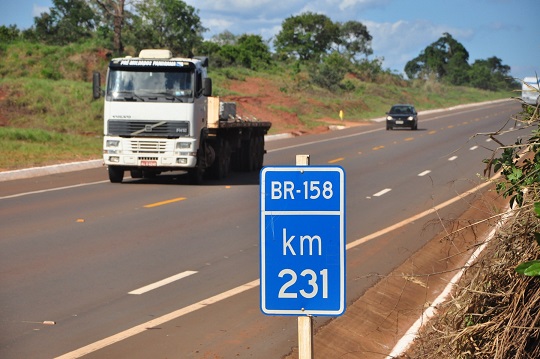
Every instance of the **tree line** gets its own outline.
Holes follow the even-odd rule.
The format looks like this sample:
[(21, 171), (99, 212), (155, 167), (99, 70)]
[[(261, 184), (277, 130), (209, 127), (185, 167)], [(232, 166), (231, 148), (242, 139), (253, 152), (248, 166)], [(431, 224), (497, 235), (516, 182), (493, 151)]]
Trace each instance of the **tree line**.
[[(401, 75), (382, 69), (382, 58), (368, 59), (373, 53), (371, 46), (372, 37), (366, 26), (357, 21), (335, 22), (325, 15), (308, 12), (286, 18), (282, 23), (281, 31), (271, 40), (264, 40), (261, 36), (250, 34), (235, 35), (226, 31), (205, 41), (203, 35), (208, 29), (203, 26), (197, 9), (180, 0), (54, 0), (49, 12), (40, 14), (29, 29), (19, 30), (16, 25), (0, 26), (0, 43), (27, 41), (61, 46), (77, 42), (94, 41), (99, 45), (111, 49), (114, 55), (135, 54), (142, 48), (168, 48), (176, 54), (185, 56), (200, 55), (209, 56), (213, 67), (241, 66), (255, 70), (272, 66), (277, 62), (288, 62), (307, 69), (312, 82), (322, 87), (332, 89), (344, 86), (343, 81), (347, 73), (352, 73), (365, 80), (373, 81), (380, 73), (401, 79)], [(404, 70), (409, 79), (434, 80), (454, 85), (470, 86), (490, 90), (499, 90), (511, 88), (516, 84), (509, 77), (510, 68), (496, 57), (476, 61), (469, 66), (469, 55), (465, 47), (446, 32), (440, 39), (425, 48), (418, 56), (407, 63)]]

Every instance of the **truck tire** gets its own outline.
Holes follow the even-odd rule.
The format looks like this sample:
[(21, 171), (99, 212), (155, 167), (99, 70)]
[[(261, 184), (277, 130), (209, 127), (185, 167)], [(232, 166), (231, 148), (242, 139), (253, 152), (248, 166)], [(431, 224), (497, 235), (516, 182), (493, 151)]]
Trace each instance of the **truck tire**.
[(258, 165), (258, 154), (257, 137), (252, 137), (247, 140), (243, 141), (241, 151), (241, 170), (245, 172), (252, 172), (256, 170)]
[(109, 179), (111, 183), (121, 183), (123, 179), (124, 175), (124, 170), (122, 167), (116, 166), (108, 166), (108, 171)]
[(231, 150), (229, 142), (226, 140), (220, 140), (216, 146), (215, 160), (209, 170), (211, 177), (215, 179), (222, 179), (228, 176), (230, 171), (231, 165)]
[(189, 179), (189, 183), (193, 185), (200, 185), (203, 183), (204, 177), (204, 171), (199, 168), (201, 167), (197, 167), (192, 169), (188, 172)]
[(262, 168), (264, 164), (264, 156), (265, 152), (264, 147), (264, 135), (259, 135), (255, 138), (257, 139), (256, 144), (256, 161), (255, 170), (260, 171)]

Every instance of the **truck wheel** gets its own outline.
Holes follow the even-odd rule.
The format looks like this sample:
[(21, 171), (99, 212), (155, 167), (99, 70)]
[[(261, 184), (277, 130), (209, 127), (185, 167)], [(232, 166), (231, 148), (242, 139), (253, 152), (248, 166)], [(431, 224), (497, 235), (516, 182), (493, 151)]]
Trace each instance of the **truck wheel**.
[(259, 171), (262, 169), (264, 161), (264, 135), (260, 135), (256, 137), (256, 157), (255, 162), (256, 160), (255, 166), (255, 170)]
[(245, 153), (245, 172), (252, 172), (258, 169), (259, 157), (259, 144), (258, 137), (254, 137), (247, 141), (245, 148), (244, 147)]
[(200, 185), (203, 183), (204, 171), (199, 168), (201, 167), (195, 167), (197, 168), (191, 169), (188, 173), (189, 179), (189, 183), (193, 185)]
[(109, 179), (111, 183), (121, 183), (123, 179), (124, 175), (124, 171), (122, 167), (116, 166), (108, 166), (108, 171)]
[(219, 142), (218, 147), (216, 153), (216, 157), (214, 162), (210, 168), (210, 173), (213, 178), (218, 179), (222, 179), (228, 176), (230, 170), (231, 164), (231, 150), (228, 141), (223, 140)]
[(140, 169), (135, 169), (130, 171), (131, 178), (136, 179), (143, 178), (143, 171)]

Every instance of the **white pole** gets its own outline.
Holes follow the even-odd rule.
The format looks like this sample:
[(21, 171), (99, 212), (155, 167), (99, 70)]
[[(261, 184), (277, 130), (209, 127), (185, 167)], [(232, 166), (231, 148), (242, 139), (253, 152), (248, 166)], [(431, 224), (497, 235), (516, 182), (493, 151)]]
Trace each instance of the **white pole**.
[(313, 359), (313, 339), (312, 320), (312, 316), (299, 316), (298, 319), (298, 332), (299, 354), (298, 359)]
[[(312, 316), (299, 316), (298, 319), (298, 339), (299, 355), (299, 359), (313, 359), (313, 339), (312, 320)], [(296, 155), (296, 166), (308, 166), (310, 163), (310, 155)]]

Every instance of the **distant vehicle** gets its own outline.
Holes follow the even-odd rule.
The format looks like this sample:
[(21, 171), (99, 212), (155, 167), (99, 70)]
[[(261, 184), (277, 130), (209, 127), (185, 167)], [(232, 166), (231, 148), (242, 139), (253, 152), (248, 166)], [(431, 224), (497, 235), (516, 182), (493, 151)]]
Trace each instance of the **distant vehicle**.
[(391, 130), (395, 128), (409, 128), (412, 130), (417, 130), (418, 126), (418, 119), (417, 112), (414, 106), (409, 104), (397, 104), (392, 106), (389, 112), (387, 112), (386, 123), (386, 130)]
[(539, 104), (539, 99), (540, 89), (539, 78), (535, 77), (524, 77), (522, 85), (522, 100), (526, 103), (531, 105), (535, 105)]

